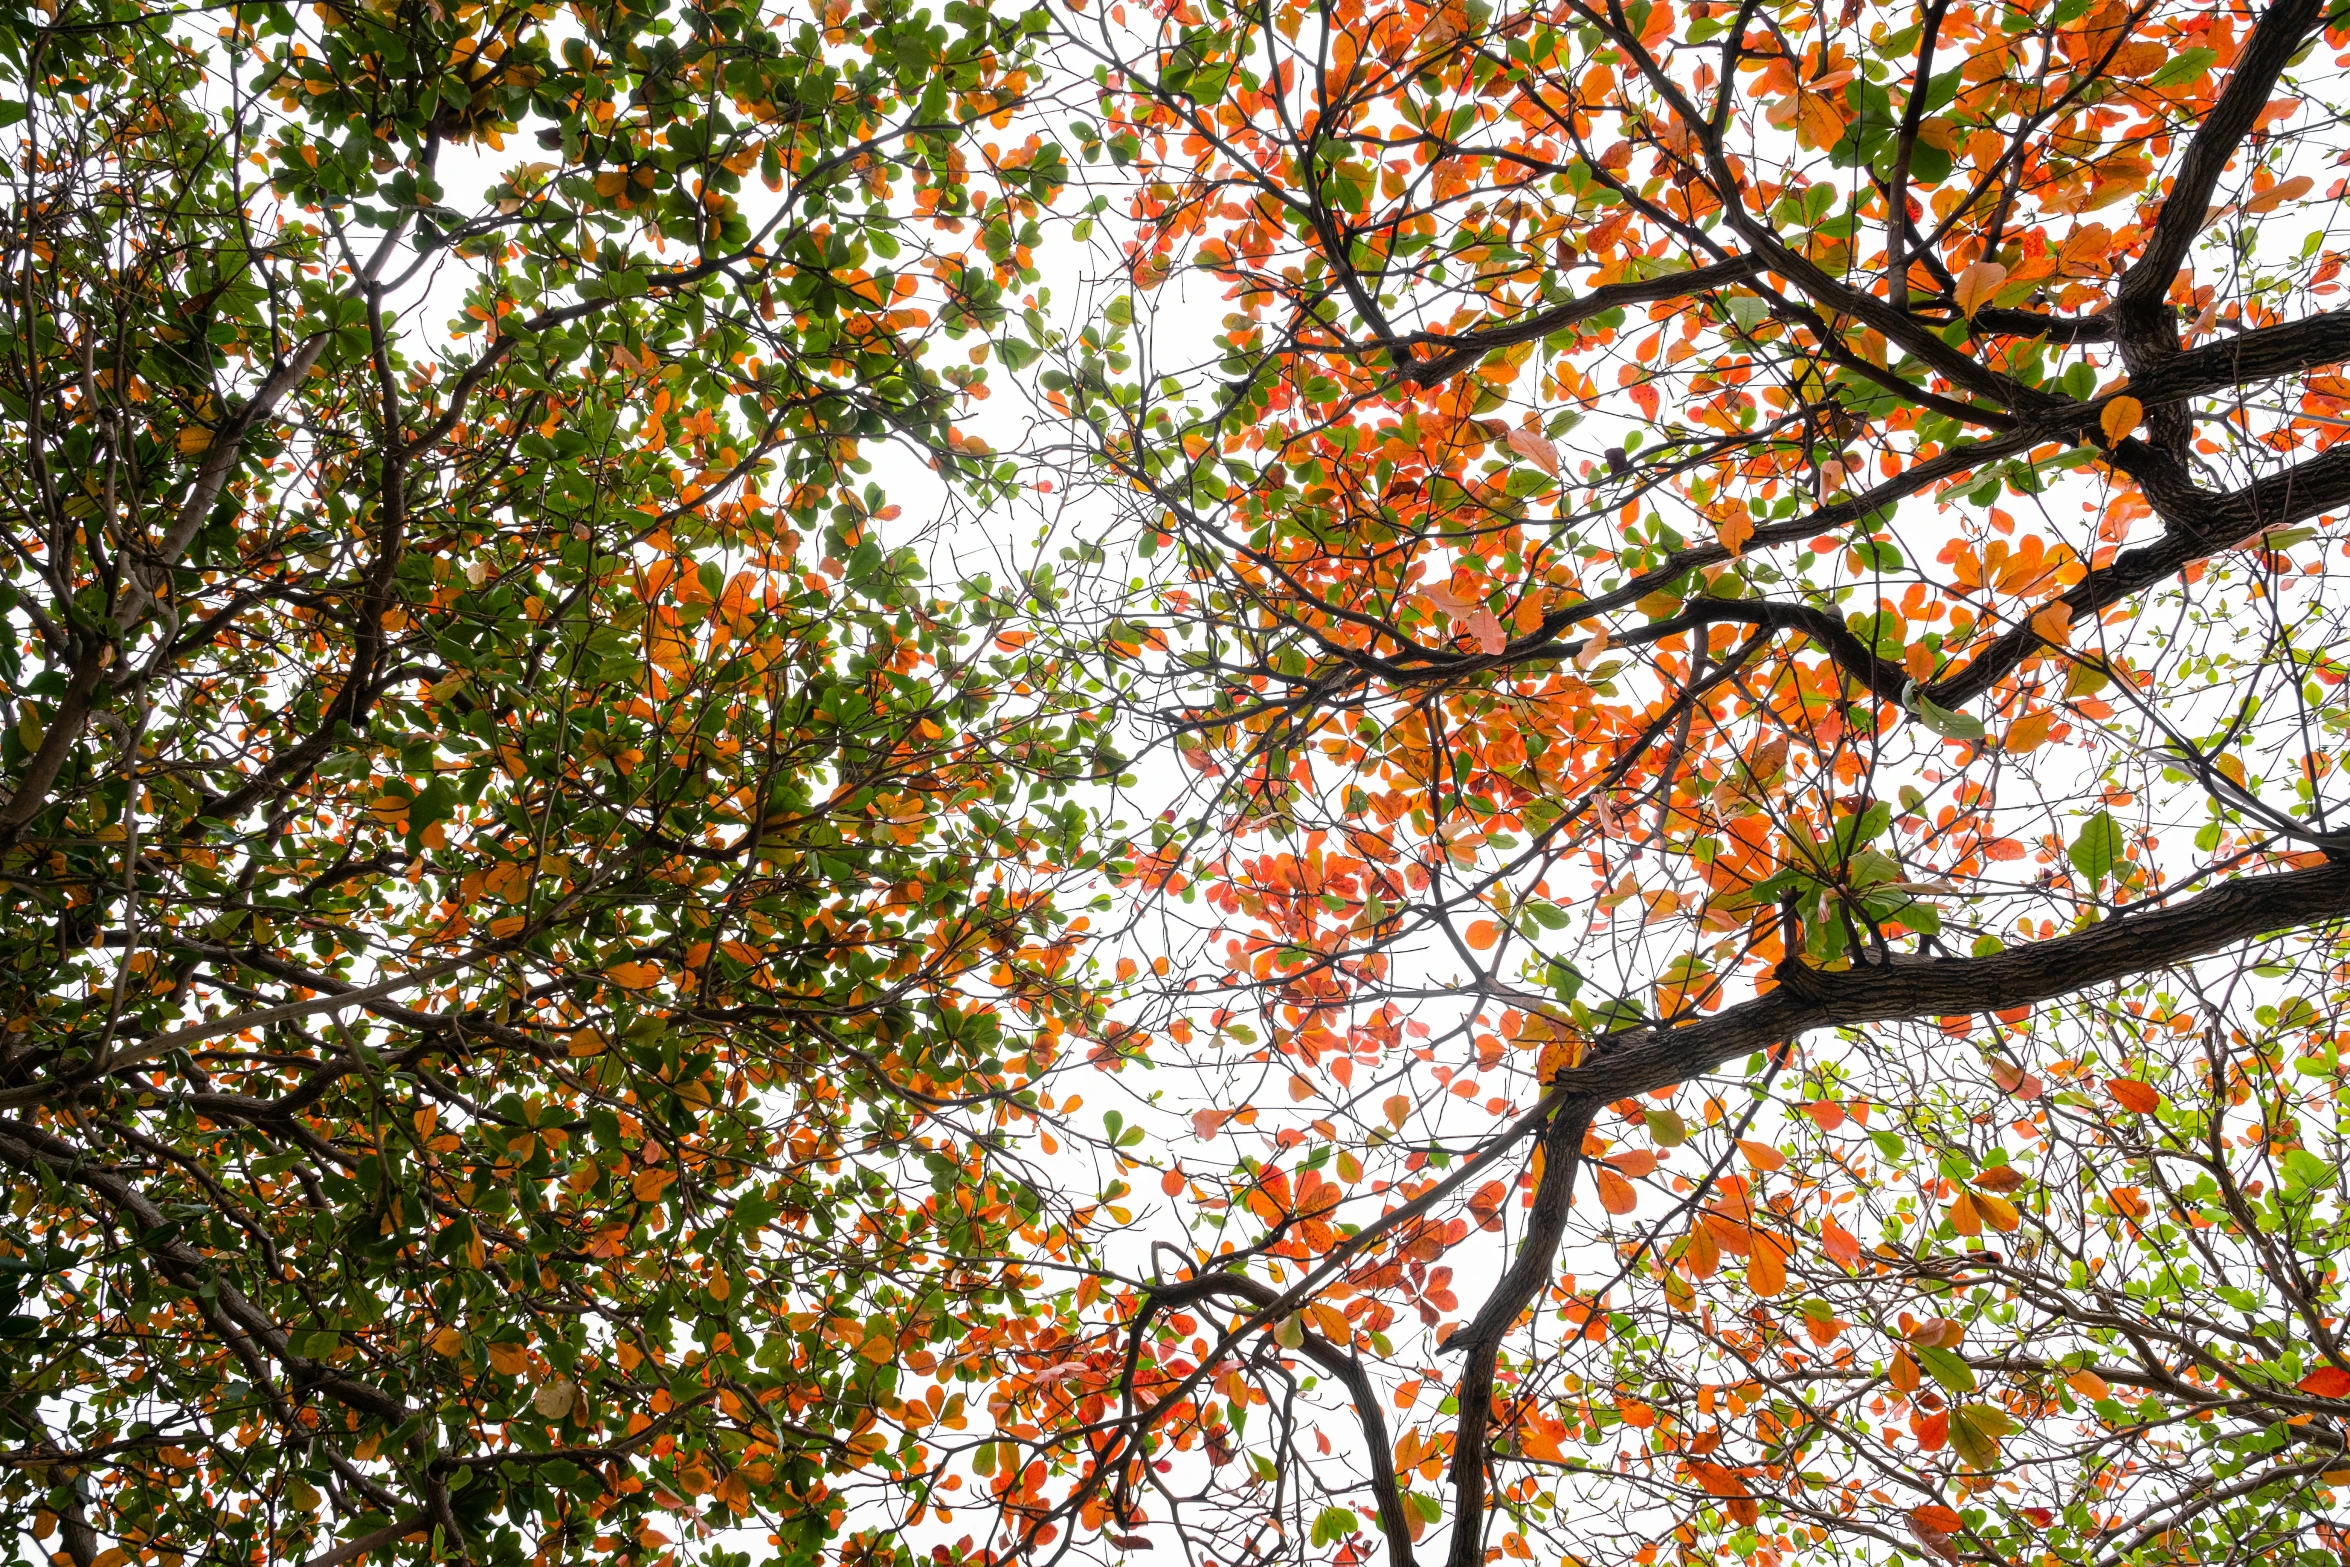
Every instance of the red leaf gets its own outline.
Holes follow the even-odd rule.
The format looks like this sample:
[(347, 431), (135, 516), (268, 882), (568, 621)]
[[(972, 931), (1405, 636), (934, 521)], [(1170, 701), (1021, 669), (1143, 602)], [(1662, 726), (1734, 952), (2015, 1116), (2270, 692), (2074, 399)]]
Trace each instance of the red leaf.
[(2328, 1364), (2317, 1369), (2296, 1384), (2298, 1389), (2315, 1397), (2337, 1399), (2350, 1395), (2350, 1373)]

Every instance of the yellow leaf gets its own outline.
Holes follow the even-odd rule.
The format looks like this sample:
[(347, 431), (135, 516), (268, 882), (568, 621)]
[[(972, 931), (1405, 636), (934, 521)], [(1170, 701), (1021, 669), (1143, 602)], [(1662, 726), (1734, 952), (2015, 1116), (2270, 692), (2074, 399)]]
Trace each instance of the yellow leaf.
[(1964, 315), (1971, 319), (2008, 278), (2008, 269), (1997, 262), (1979, 261), (1964, 268), (1955, 280), (1954, 293), (1956, 302)]
[(1987, 1226), (2001, 1233), (2012, 1233), (2020, 1228), (2021, 1216), (2016, 1207), (2005, 1199), (1988, 1193), (1976, 1192), (1970, 1198)]
[(462, 1336), (453, 1324), (443, 1328), (430, 1339), (430, 1346), (436, 1353), (453, 1359), (462, 1353), (463, 1345)]
[(183, 455), (193, 455), (208, 450), (213, 443), (213, 430), (199, 425), (189, 425), (180, 431), (177, 438), (177, 449)]
[(2069, 669), (2063, 693), (2066, 699), (2095, 694), (2109, 683), (2109, 675), (2102, 665), (2084, 661), (2075, 661)]
[(529, 1359), (526, 1348), (519, 1344), (501, 1343), (489, 1346), (488, 1357), (494, 1369), (503, 1375), (519, 1377), (528, 1369)]
[(2100, 427), (2109, 442), (2117, 442), (2129, 435), (2142, 421), (2144, 411), (2141, 401), (2127, 394), (2117, 397), (2107, 404), (2100, 417)]

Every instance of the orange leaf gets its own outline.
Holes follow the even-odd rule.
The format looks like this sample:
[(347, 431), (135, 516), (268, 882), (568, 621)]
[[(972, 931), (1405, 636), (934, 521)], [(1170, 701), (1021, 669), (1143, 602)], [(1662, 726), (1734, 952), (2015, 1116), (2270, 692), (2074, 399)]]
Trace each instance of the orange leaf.
[(2060, 601), (2047, 605), (2034, 615), (2032, 625), (2033, 631), (2051, 646), (2068, 646), (2073, 633), (2071, 606)]
[(637, 1201), (649, 1203), (658, 1201), (663, 1191), (673, 1178), (673, 1173), (665, 1169), (641, 1169), (631, 1178), (631, 1191)]
[(1538, 465), (1548, 474), (1555, 477), (1559, 472), (1560, 465), (1555, 445), (1538, 430), (1530, 428), (1512, 430), (1507, 439), (1510, 448)]
[(1631, 1213), (1637, 1206), (1637, 1193), (1628, 1180), (1613, 1170), (1603, 1166), (1595, 1172), (1597, 1190), (1603, 1207), (1612, 1214), (1623, 1215)]
[(2021, 1215), (2017, 1208), (2005, 1199), (1988, 1193), (1973, 1194), (1972, 1200), (1984, 1223), (1999, 1233), (2013, 1233), (2021, 1227)]
[(2143, 404), (2133, 396), (2124, 395), (2115, 398), (2107, 405), (2100, 417), (2100, 427), (2109, 442), (2118, 442), (2137, 428), (2143, 417)]
[(1704, 1490), (1714, 1496), (1733, 1499), (1750, 1497), (1751, 1493), (1736, 1471), (1724, 1466), (1700, 1460), (1690, 1460), (1690, 1470)]
[(1496, 922), (1489, 920), (1478, 920), (1468, 925), (1464, 938), (1472, 948), (1479, 950), (1490, 949), (1499, 940), (1500, 928)]
[(2002, 750), (2007, 754), (2018, 755), (2030, 752), (2047, 741), (2054, 716), (2052, 710), (2043, 708), (2018, 719), (2011, 725), (2002, 741)]
[(1767, 1172), (1779, 1170), (1786, 1164), (1786, 1159), (1777, 1149), (1766, 1143), (1739, 1138), (1737, 1145), (1741, 1153), (1753, 1168)]
[(2306, 195), (2315, 185), (2313, 178), (2307, 175), (2296, 175), (2253, 197), (2245, 205), (2245, 213), (2252, 214), (2265, 213), (2287, 201)]
[(1750, 516), (1741, 510), (1735, 515), (1724, 518), (1716, 523), (1717, 539), (1732, 558), (1738, 558), (1744, 546), (1754, 533), (1754, 525)]
[(2150, 1114), (2159, 1109), (2162, 1099), (2161, 1093), (2150, 1084), (2130, 1079), (2113, 1079), (2108, 1082), (2107, 1087), (2113, 1098), (2126, 1110), (2140, 1114)]
[(2086, 1368), (2070, 1372), (2065, 1379), (2067, 1386), (2080, 1395), (2091, 1400), (2102, 1400), (2110, 1395), (2110, 1386), (2100, 1375)]
[(1971, 318), (2007, 280), (2008, 268), (1996, 262), (1978, 261), (1963, 269), (1955, 280), (1954, 297), (1962, 313)]
[(2025, 1177), (2019, 1169), (2009, 1164), (1988, 1167), (1972, 1178), (1971, 1184), (1983, 1191), (2001, 1193), (2013, 1191), (2025, 1183)]
[(1788, 1282), (1780, 1246), (1776, 1237), (1758, 1232), (1754, 1237), (1746, 1275), (1748, 1287), (1758, 1296), (1777, 1296), (1785, 1290)]
[(1823, 1219), (1821, 1229), (1822, 1250), (1826, 1256), (1840, 1267), (1849, 1270), (1857, 1264), (1860, 1253), (1857, 1237), (1844, 1229), (1832, 1217)]
[(1825, 149), (1833, 147), (1842, 137), (1847, 121), (1831, 94), (1798, 91), (1796, 113), (1799, 141), (1812, 148)]
[(1692, 1274), (1698, 1278), (1709, 1278), (1719, 1269), (1722, 1251), (1712, 1226), (1701, 1222), (1692, 1228), (1686, 1257)]
[(1606, 1163), (1628, 1179), (1636, 1180), (1645, 1177), (1654, 1171), (1659, 1163), (1658, 1156), (1651, 1150), (1631, 1150), (1608, 1157)]

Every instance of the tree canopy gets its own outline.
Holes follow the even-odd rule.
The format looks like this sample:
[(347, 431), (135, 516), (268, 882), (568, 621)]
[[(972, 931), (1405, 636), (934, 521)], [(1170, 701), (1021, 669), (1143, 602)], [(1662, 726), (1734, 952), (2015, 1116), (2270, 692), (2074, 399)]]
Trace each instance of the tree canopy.
[(1305, 3), (362, 6), (61, 4), (8, 25), (0, 463), (7, 464), (0, 833), (0, 1241), (0, 1529), (80, 1567), (362, 1560), (1337, 1563), (2334, 1563), (2350, 1466), (2350, 1094), (2349, 598), (2350, 313), (2338, 305), (2350, 13), (2317, 2)]

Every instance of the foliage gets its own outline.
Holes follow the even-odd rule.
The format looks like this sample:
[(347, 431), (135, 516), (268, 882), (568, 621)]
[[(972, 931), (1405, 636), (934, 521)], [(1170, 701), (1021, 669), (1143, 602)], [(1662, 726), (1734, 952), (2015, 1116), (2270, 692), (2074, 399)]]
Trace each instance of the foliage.
[(1006, 473), (953, 423), (958, 379), (925, 353), (990, 318), (1026, 263), (1007, 242), (1060, 177), (1037, 147), (979, 154), (967, 135), (1016, 99), (1037, 20), (1004, 10), (767, 12), (731, 4), (168, 6), (71, 0), (1, 22), (8, 180), (0, 383), (6, 538), (0, 949), (0, 1333), (0, 1539), (68, 1561), (655, 1560), (749, 1522), (795, 1561), (820, 1556), (861, 1500), (902, 1510), (927, 1484), (912, 1379), (1028, 1326), (1037, 1258), (1071, 1245), (1070, 1213), (989, 1131), (1092, 1015), (1055, 888), (1094, 854), (1073, 785), (1105, 763), (1098, 719), (1046, 662), (995, 645), (990, 585), (934, 589), (870, 472), (883, 442), (982, 504)]
[(1033, 1406), (1067, 1478), (1047, 1519), (1184, 1542), (1200, 1556), (1498, 1560), (2332, 1560), (2350, 1370), (2338, 1332), (2345, 914), (2341, 401), (2338, 69), (2350, 26), (2318, 5), (1502, 4), (1376, 0), (1252, 7), (1179, 0), (1156, 8), (1068, 6), (1059, 46), (1099, 72), (1079, 161), (1105, 266), (1083, 331), (1010, 330), (1115, 529), (1151, 567), (1098, 583), (1097, 667), (1195, 784), (1120, 863), (1170, 977), (1133, 980), (1166, 1108), (1194, 1115), (1165, 1151), (1171, 1210), (1113, 1303), (1091, 1371)]
[[(2350, 496), (2338, 97), (2350, 17), (2320, 5), (1368, 1), (975, 8), (247, 6), (202, 14), (85, 0), (10, 24), (4, 442), (8, 527), (0, 1163), (8, 1170), (0, 1518), (76, 1562), (671, 1559), (1104, 1560), (1653, 1563), (2333, 1561), (2350, 1456), (2350, 1348), (2341, 1338), (2350, 985), (2342, 515)], [(927, 582), (918, 546), (994, 544), (1033, 517), (1058, 555), (951, 588)]]

